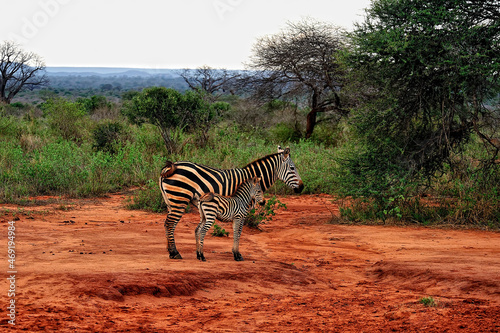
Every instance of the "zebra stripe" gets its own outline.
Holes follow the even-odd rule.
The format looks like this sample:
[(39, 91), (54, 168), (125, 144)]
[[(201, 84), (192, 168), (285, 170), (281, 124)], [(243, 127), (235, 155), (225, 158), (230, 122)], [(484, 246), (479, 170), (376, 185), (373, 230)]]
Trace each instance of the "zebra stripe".
[(163, 198), (168, 207), (168, 213), (165, 223), (165, 228), (167, 240), (167, 248), (171, 258), (178, 259), (182, 258), (176, 248), (175, 243), (174, 231), (188, 204), (196, 196), (201, 197), (205, 194), (211, 192), (225, 196), (231, 196), (242, 182), (256, 176), (261, 178), (260, 184), (263, 191), (267, 191), (279, 178), (299, 194), (303, 188), (303, 183), (290, 156), (290, 148), (284, 150), (278, 147), (278, 153), (268, 155), (250, 163), (243, 168), (227, 169), (218, 169), (190, 162), (168, 162), (162, 170), (159, 184)]
[(195, 231), (197, 250), (197, 257), (199, 260), (206, 261), (203, 252), (204, 237), (214, 222), (216, 218), (224, 222), (233, 222), (233, 247), (232, 252), (236, 261), (242, 261), (243, 258), (239, 251), (239, 241), (244, 223), (244, 219), (248, 214), (249, 210), (254, 206), (256, 202), (263, 204), (265, 203), (259, 177), (253, 177), (240, 185), (233, 197), (227, 197), (212, 193), (208, 193), (199, 199), (196, 194), (194, 200), (197, 204), (200, 214), (200, 222)]

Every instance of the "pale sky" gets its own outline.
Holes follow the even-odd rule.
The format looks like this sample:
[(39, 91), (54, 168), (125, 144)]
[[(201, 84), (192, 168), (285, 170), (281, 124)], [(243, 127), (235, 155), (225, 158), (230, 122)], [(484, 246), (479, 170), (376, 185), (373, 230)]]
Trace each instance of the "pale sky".
[(276, 33), (285, 26), (287, 21), (298, 21), (306, 17), (335, 24), (351, 31), (353, 21), (362, 21), (365, 9), (371, 4), (369, 0), (163, 0), (0, 0), (1, 15), (0, 22), (0, 42), (7, 40), (17, 41), (24, 50), (32, 51), (43, 57), (47, 66), (121, 67), (142, 68), (195, 68), (206, 65), (216, 68), (243, 69), (243, 63), (249, 61), (252, 47), (258, 37)]

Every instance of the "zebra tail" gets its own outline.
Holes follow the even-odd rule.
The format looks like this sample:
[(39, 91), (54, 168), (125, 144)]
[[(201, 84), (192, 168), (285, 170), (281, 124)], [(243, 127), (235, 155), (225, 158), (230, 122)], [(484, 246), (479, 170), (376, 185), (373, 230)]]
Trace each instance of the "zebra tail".
[(190, 201), (197, 207), (199, 207), (200, 201), (200, 197), (197, 192), (196, 194), (195, 192), (193, 199)]
[(167, 161), (165, 166), (162, 168), (161, 173), (161, 178), (167, 178), (174, 174), (175, 170), (176, 172), (177, 167), (173, 162), (169, 161)]

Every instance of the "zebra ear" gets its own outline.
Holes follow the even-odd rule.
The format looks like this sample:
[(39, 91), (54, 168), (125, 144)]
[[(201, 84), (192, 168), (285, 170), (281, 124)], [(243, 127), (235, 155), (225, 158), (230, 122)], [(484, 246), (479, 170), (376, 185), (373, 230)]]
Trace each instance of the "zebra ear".
[(256, 184), (260, 183), (261, 179), (261, 177), (255, 177), (254, 180), (255, 184)]
[(288, 158), (290, 153), (290, 148), (288, 147), (283, 151), (284, 157), (284, 159)]
[(282, 146), (278, 145), (278, 153), (281, 153), (285, 151), (280, 147)]

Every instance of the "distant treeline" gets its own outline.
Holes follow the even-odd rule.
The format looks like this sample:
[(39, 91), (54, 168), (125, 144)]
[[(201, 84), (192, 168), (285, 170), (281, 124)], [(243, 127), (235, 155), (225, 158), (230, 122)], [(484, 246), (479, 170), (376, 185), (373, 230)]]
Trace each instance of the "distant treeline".
[(189, 88), (183, 78), (165, 74), (133, 76), (123, 75), (108, 75), (104, 76), (98, 75), (75, 74), (69, 75), (55, 75), (51, 74), (49, 77), (49, 85), (42, 89), (21, 92), (15, 97), (14, 102), (19, 102), (31, 104), (37, 104), (43, 101), (46, 94), (69, 98), (88, 97), (95, 95), (103, 95), (115, 99), (120, 99), (123, 92), (133, 90), (140, 91), (146, 87), (159, 86), (175, 89), (179, 91), (184, 91)]

